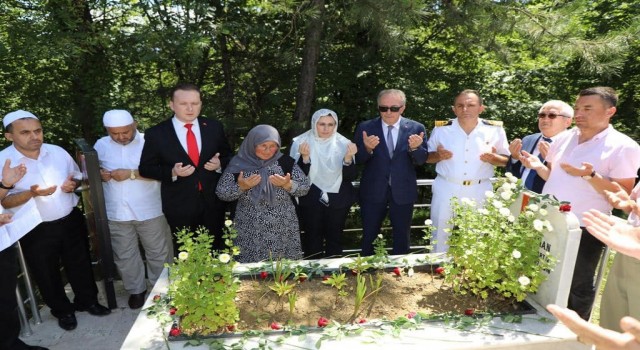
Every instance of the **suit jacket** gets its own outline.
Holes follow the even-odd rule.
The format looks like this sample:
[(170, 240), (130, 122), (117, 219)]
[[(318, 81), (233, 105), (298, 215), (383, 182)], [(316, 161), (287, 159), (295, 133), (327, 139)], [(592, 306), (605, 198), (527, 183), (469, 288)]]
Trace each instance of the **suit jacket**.
[[(522, 140), (522, 150), (532, 154), (536, 148), (538, 143), (542, 137), (542, 133), (535, 133), (537, 134), (526, 135)], [(506, 171), (510, 172), (518, 178), (522, 178), (522, 174), (526, 169), (519, 160), (513, 164), (511, 156), (509, 158), (506, 167)], [(537, 193), (541, 193), (543, 188), (546, 181), (543, 179), (536, 173), (531, 190)], [(525, 180), (526, 179), (522, 179), (524, 183)]]
[[(212, 158), (218, 152), (223, 170), (229, 162), (231, 157), (231, 150), (222, 125), (219, 121), (198, 117), (202, 145), (198, 164), (193, 164), (187, 152), (180, 143), (171, 118), (170, 118), (145, 131), (145, 144), (142, 151), (139, 170), (141, 176), (161, 181), (161, 192), (163, 212), (167, 215), (188, 215), (194, 211), (199, 196), (198, 183), (200, 183), (205, 200), (215, 202), (217, 198), (215, 191), (221, 173), (204, 169), (204, 164)], [(173, 182), (171, 173), (175, 164), (180, 162), (184, 165), (191, 164), (197, 168), (192, 175), (185, 177), (179, 177)]]
[[(413, 204), (417, 199), (417, 187), (415, 166), (424, 165), (427, 158), (427, 146), (426, 142), (427, 136), (425, 127), (420, 123), (403, 117), (400, 122), (399, 131), (393, 158), (389, 157), (382, 126), (381, 117), (359, 123), (354, 137), (358, 150), (356, 154), (356, 163), (364, 166), (360, 184), (360, 203), (370, 202), (377, 203), (385, 202), (387, 187), (390, 183), (392, 197), (397, 204)], [(372, 155), (367, 152), (363, 142), (363, 131), (366, 131), (368, 136), (375, 135), (380, 138), (380, 142), (374, 149)], [(419, 134), (424, 133), (423, 143), (413, 152), (409, 151), (408, 139), (411, 134)]]

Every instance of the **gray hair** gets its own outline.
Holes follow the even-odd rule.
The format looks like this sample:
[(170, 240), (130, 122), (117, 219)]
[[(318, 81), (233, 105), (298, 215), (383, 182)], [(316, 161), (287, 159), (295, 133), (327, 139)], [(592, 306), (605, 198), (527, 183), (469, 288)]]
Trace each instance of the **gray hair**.
[(572, 118), (573, 118), (574, 114), (574, 110), (573, 109), (570, 105), (563, 101), (559, 100), (550, 100), (546, 102), (540, 107), (539, 112), (542, 112), (545, 108), (552, 107), (553, 107), (559, 110), (561, 115), (565, 117)]
[(406, 97), (405, 93), (401, 90), (397, 89), (386, 89), (381, 91), (380, 91), (377, 98), (377, 100), (378, 104), (380, 100), (383, 96), (390, 95), (395, 95), (401, 98), (402, 103), (403, 107), (406, 103)]

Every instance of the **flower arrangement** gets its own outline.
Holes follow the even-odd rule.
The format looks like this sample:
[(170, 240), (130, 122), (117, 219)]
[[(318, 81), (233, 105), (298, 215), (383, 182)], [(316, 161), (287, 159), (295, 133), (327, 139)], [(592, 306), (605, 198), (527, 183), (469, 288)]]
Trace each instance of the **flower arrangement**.
[(174, 263), (170, 267), (170, 283), (168, 294), (176, 316), (181, 317), (180, 325), (176, 334), (183, 333), (187, 335), (220, 333), (234, 327), (239, 318), (239, 312), (234, 301), (239, 286), (239, 282), (232, 272), (235, 262), (233, 258), (239, 253), (239, 249), (232, 244), (236, 234), (231, 221), (227, 220), (225, 224), (225, 233), (223, 237), (227, 248), (219, 252), (211, 252), (213, 237), (204, 229), (198, 229), (195, 234), (184, 229), (177, 233), (177, 241), (180, 245), (180, 253)]
[(553, 228), (547, 217), (549, 208), (553, 207), (567, 211), (571, 209), (567, 203), (559, 202), (552, 197), (529, 193), (528, 202), (524, 201), (520, 213), (514, 215), (511, 209), (524, 189), (520, 181), (509, 173), (494, 185), (494, 191), (487, 191), (483, 208), (479, 208), (476, 202), (467, 198), (452, 199), (453, 216), (450, 222), (449, 255), (451, 259), (444, 267), (445, 280), (453, 284), (455, 290), (463, 294), (469, 292), (487, 299), (489, 291), (494, 291), (508, 298), (514, 298), (518, 301), (524, 300), (528, 293), (536, 292), (539, 286), (546, 278), (545, 270), (551, 270), (555, 265), (555, 259), (546, 252), (541, 253), (539, 248), (544, 232), (553, 232)]

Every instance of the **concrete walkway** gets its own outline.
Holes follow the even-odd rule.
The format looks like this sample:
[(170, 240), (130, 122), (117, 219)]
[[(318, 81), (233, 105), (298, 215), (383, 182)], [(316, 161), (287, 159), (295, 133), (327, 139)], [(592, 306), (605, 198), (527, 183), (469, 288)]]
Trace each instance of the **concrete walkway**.
[[(43, 346), (53, 350), (110, 350), (121, 349), (123, 342), (133, 325), (141, 309), (132, 310), (127, 306), (128, 294), (124, 289), (121, 281), (114, 281), (118, 308), (112, 310), (110, 315), (102, 317), (93, 316), (85, 312), (76, 312), (76, 317), (78, 321), (78, 327), (71, 331), (65, 331), (58, 326), (57, 319), (51, 315), (49, 308), (45, 306), (40, 311), (43, 323), (38, 325), (31, 324), (33, 334), (28, 337), (21, 338), (26, 344)], [(107, 305), (102, 282), (98, 280), (97, 284), (100, 291), (99, 300), (102, 305)], [(67, 284), (67, 294), (73, 301), (73, 293)]]

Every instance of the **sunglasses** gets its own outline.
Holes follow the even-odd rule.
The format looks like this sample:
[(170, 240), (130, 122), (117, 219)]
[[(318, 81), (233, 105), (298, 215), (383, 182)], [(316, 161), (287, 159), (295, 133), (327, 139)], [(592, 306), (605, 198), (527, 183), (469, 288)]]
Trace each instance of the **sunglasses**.
[(545, 117), (550, 119), (552, 120), (557, 118), (558, 117), (563, 117), (565, 116), (553, 113), (538, 113), (538, 119), (544, 119)]
[(386, 112), (390, 110), (392, 112), (399, 112), (402, 107), (403, 106), (389, 106), (391, 107), (385, 106), (378, 106), (378, 110), (381, 112)]

